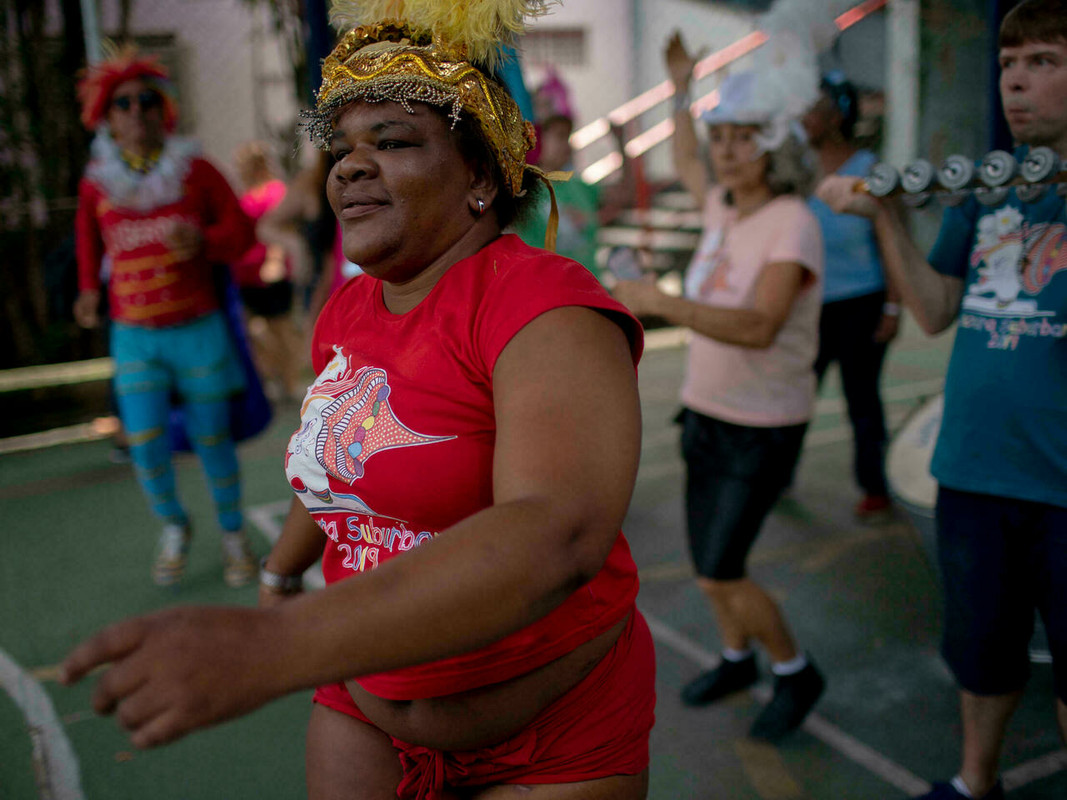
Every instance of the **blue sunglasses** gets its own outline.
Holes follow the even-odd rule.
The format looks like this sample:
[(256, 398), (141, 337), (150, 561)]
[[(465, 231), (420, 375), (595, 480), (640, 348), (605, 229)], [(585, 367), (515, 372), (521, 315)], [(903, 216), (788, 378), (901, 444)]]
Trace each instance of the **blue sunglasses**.
[(149, 111), (161, 107), (163, 102), (163, 98), (158, 92), (152, 91), (144, 91), (135, 96), (127, 95), (115, 97), (111, 100), (111, 105), (125, 112), (130, 110), (135, 101), (142, 111)]

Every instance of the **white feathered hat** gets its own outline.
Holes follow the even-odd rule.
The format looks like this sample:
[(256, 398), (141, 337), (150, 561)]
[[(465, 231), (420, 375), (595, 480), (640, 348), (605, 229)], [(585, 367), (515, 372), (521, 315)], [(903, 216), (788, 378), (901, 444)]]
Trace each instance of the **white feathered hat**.
[(759, 26), (770, 38), (750, 56), (748, 68), (727, 75), (719, 88), (719, 104), (700, 115), (707, 124), (759, 124), (762, 128), (758, 140), (762, 152), (771, 152), (781, 147), (791, 133), (804, 141), (804, 132), (797, 120), (818, 100), (820, 73), (817, 57), (819, 51), (828, 47), (838, 32), (829, 8), (815, 8), (806, 0), (779, 0), (771, 11), (760, 19)]

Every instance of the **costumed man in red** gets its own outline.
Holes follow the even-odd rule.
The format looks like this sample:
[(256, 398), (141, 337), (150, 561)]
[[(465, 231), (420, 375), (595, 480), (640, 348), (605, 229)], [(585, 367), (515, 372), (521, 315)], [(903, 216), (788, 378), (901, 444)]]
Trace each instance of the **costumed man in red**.
[(101, 284), (107, 284), (111, 326), (110, 338), (120, 418), (127, 432), (137, 478), (155, 514), (164, 522), (152, 575), (158, 585), (174, 584), (183, 574), (190, 538), (190, 521), (176, 494), (168, 426), (172, 395), (182, 403), (188, 435), (206, 474), (223, 537), (224, 578), (231, 587), (246, 584), (256, 571), (242, 527), (238, 463), (230, 429), (230, 397), (242, 389), (244, 381), (213, 279), (213, 265), (235, 260), (254, 243), (254, 230), (225, 178), (201, 156), (195, 142), (173, 135), (178, 116), (173, 87), (164, 68), (156, 61), (127, 48), (86, 71), (78, 86), (84, 125), (95, 132), (90, 161), (80, 185), (76, 226), (79, 293), (74, 309), (76, 320), (85, 327), (97, 326)]

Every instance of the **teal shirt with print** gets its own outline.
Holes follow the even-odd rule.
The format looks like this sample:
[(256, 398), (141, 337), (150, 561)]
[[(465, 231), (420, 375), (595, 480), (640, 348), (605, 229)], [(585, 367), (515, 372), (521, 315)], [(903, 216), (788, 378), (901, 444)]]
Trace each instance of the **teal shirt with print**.
[[(596, 261), (599, 222), (598, 217), (601, 195), (600, 189), (596, 185), (586, 184), (576, 174), (568, 181), (553, 183), (559, 212), (556, 253), (579, 262), (600, 279), (600, 273)], [(534, 205), (527, 218), (515, 225), (515, 231), (526, 244), (534, 247), (543, 248), (550, 211), (550, 198), (543, 186), (538, 186)]]
[(1064, 199), (1052, 186), (1037, 203), (1022, 203), (1012, 190), (1005, 202), (985, 207), (970, 197), (961, 207), (947, 208), (929, 262), (939, 272), (964, 279), (965, 287), (946, 381), (944, 414), (932, 464), (933, 475), (943, 485), (953, 489), (1067, 507), (1067, 218)]

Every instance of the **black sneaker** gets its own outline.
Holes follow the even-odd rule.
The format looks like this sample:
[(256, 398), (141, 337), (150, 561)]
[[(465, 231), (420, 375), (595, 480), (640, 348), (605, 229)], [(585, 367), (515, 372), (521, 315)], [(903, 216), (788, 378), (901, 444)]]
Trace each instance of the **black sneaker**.
[[(968, 800), (967, 795), (962, 794), (950, 782), (938, 782), (933, 784), (931, 791), (913, 799), (916, 800)], [(977, 800), (1004, 800), (1005, 796), (1002, 784), (999, 780), (993, 788)]]
[(770, 741), (776, 741), (799, 726), (822, 694), (826, 683), (820, 673), (810, 661), (803, 669), (793, 675), (783, 676), (776, 676), (773, 697), (757, 718), (750, 731), (751, 737)]
[(702, 674), (685, 686), (680, 697), (686, 706), (702, 706), (719, 700), (728, 695), (752, 686), (759, 679), (755, 656), (753, 654), (740, 661), (731, 661), (724, 658), (718, 667)]

